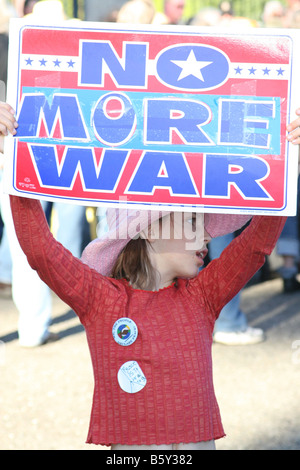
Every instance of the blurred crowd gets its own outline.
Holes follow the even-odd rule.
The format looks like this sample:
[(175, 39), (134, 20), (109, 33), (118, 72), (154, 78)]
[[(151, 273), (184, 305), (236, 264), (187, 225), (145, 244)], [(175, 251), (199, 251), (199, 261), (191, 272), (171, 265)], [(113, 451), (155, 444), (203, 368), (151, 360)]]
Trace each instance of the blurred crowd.
[(214, 7), (210, 6), (201, 8), (195, 15), (190, 18), (186, 18), (185, 13), (186, 0), (164, 0), (164, 12), (157, 12), (152, 0), (128, 0), (119, 10), (115, 10), (105, 19), (110, 21), (150, 24), (183, 24), (197, 26), (230, 27), (236, 30), (250, 27), (295, 28), (299, 28), (300, 8), (300, 0), (287, 0), (285, 3), (278, 0), (266, 0), (260, 20), (256, 20), (242, 16), (236, 14), (233, 6), (233, 2), (226, 0), (220, 1), (219, 7)]
[(278, 0), (269, 0), (265, 2), (264, 8), (260, 19), (256, 20), (236, 15), (231, 2), (226, 0), (220, 2), (219, 8), (207, 7), (202, 9), (192, 18), (188, 20), (187, 24), (193, 25), (227, 27), (233, 28), (236, 30), (251, 27), (285, 28), (297, 28), (299, 19), (300, 7), (300, 1), (296, 0), (287, 0), (286, 4)]
[[(110, 22), (161, 25), (179, 25), (225, 27), (235, 31), (258, 27), (293, 28), (300, 26), (300, 0), (289, 0), (284, 4), (278, 0), (270, 0), (266, 2), (260, 20), (255, 20), (236, 15), (231, 2), (227, 0), (221, 1), (218, 8), (212, 7), (201, 8), (192, 18), (185, 18), (185, 0), (164, 0), (164, 11), (157, 11), (152, 0), (130, 0), (123, 3), (120, 9), (111, 11), (105, 18), (95, 18), (95, 21), (101, 20)], [(23, 346), (33, 346), (43, 344), (56, 338), (49, 332), (48, 327), (51, 322), (51, 300), (48, 292), (46, 293), (38, 280), (33, 280), (25, 260), (20, 264), (21, 255), (15, 243), (12, 225), (6, 210), (7, 203), (2, 199), (0, 207), (0, 296), (12, 295), (20, 314), (19, 335), (23, 338)], [(82, 207), (68, 205), (68, 214), (60, 205), (46, 204), (44, 208), (50, 224), (56, 227), (55, 234), (75, 255), (80, 256), (84, 246), (102, 231), (103, 210), (97, 211)], [(0, 83), (6, 85), (7, 73), (8, 30), (10, 17), (34, 17), (50, 20), (68, 19), (60, 0), (0, 0)], [(290, 218), (286, 233), (279, 243), (282, 247), (279, 251), (282, 261), (282, 267), (279, 273), (283, 280), (283, 292), (290, 293), (300, 290), (300, 284), (297, 279), (299, 271), (299, 228), (298, 217)], [(244, 315), (240, 310), (239, 299), (235, 299), (235, 313), (231, 310), (227, 315), (229, 319), (228, 333), (237, 332), (234, 322), (240, 324), (238, 332), (248, 333), (232, 339), (232, 344), (246, 344), (262, 341), (264, 336), (262, 331), (254, 330), (248, 327)], [(272, 275), (267, 263), (261, 274), (261, 280), (268, 279)], [(0, 90), (0, 100), (5, 101), (5, 85)], [(33, 296), (41, 302), (33, 305)], [(24, 289), (25, 279), (30, 284)], [(0, 160), (0, 186), (2, 177)], [(56, 216), (56, 224), (52, 223)], [(91, 213), (91, 218), (86, 217)], [(33, 329), (32, 324), (37, 325)], [(300, 103), (295, 103), (295, 107)]]

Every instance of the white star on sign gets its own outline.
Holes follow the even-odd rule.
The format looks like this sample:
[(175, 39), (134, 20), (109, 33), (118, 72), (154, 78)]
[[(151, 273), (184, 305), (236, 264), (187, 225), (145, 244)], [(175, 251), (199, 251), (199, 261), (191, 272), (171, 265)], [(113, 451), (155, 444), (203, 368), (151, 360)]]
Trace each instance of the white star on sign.
[(171, 62), (175, 63), (175, 65), (179, 66), (182, 70), (178, 78), (178, 81), (190, 75), (192, 75), (204, 82), (204, 79), (201, 70), (211, 64), (212, 64), (212, 62), (204, 61), (197, 61), (193, 50), (191, 50), (187, 59), (185, 60), (172, 60)]

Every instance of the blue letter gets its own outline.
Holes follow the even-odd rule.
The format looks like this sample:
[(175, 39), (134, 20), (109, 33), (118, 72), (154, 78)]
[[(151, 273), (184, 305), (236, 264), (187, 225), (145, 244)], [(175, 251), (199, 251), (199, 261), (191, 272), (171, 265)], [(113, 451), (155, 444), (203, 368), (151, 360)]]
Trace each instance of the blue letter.
[(103, 152), (100, 171), (96, 168), (96, 164), (92, 148), (77, 148), (67, 147), (63, 158), (61, 164), (58, 163), (54, 146), (46, 146), (32, 145), (31, 148), (35, 163), (38, 170), (42, 186), (71, 189), (80, 170), (83, 189), (101, 191), (114, 191), (120, 173), (127, 157), (127, 151), (115, 150), (107, 150)]
[(205, 178), (204, 197), (212, 197), (229, 198), (230, 194), (230, 190), (232, 185), (239, 191), (244, 199), (270, 199), (269, 194), (264, 190), (260, 184), (261, 180), (265, 179), (269, 172), (269, 168), (267, 163), (258, 157), (250, 156), (220, 155), (205, 155)]
[(125, 43), (125, 52), (123, 49), (123, 56), (121, 60), (109, 42), (97, 42), (83, 41), (81, 53), (82, 57), (81, 68), (81, 77), (80, 84), (85, 85), (104, 86), (104, 74), (109, 73), (115, 82), (117, 86), (124, 87), (145, 87), (146, 83), (146, 68), (147, 44)]
[(63, 134), (62, 138), (69, 139), (89, 139), (77, 97), (76, 95), (70, 95), (54, 94), (52, 102), (50, 106), (45, 96), (45, 94), (24, 94), (21, 108), (18, 119), (19, 126), (17, 132), (17, 137), (38, 137), (42, 118), (43, 116), (49, 137), (53, 133), (57, 119), (60, 119)]
[(145, 153), (141, 160), (140, 164), (130, 184), (127, 193), (134, 193), (153, 194), (156, 188), (165, 188), (170, 190), (171, 195), (184, 195), (193, 196), (197, 195), (197, 191), (192, 180), (188, 166), (182, 153), (175, 153), (153, 152), (145, 152)]
[(274, 118), (274, 102), (245, 101), (241, 100), (221, 100), (221, 119), (220, 144), (225, 144), (240, 145), (266, 148), (270, 148), (270, 140), (271, 132), (268, 131), (270, 118)]
[[(95, 134), (99, 141), (107, 145), (115, 146), (123, 144), (128, 141), (133, 134), (136, 126), (136, 116), (130, 100), (124, 95), (120, 93), (114, 93), (112, 92), (102, 97), (98, 102), (93, 114), (93, 125)], [(119, 104), (120, 110), (116, 110), (116, 114), (109, 114), (107, 111), (107, 106), (110, 101), (115, 101)]]
[(176, 129), (183, 139), (185, 144), (213, 144), (200, 127), (209, 122), (211, 115), (210, 109), (202, 103), (192, 100), (181, 100), (149, 99), (146, 114), (146, 143), (164, 143), (171, 144), (172, 130)]

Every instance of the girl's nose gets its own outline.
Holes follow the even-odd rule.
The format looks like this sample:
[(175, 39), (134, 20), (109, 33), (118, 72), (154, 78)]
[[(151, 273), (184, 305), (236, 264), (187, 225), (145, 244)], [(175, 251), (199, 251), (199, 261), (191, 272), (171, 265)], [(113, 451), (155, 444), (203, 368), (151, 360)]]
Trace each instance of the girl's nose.
[(211, 237), (206, 230), (205, 228), (204, 230), (204, 240), (206, 244), (210, 242), (211, 241)]

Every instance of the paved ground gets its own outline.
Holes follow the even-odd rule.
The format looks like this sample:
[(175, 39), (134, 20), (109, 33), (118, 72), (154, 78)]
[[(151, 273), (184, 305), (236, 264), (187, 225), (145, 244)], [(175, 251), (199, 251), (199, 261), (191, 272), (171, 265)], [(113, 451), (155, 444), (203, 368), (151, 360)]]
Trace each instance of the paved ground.
[[(261, 345), (243, 347), (213, 346), (215, 386), (222, 414), (227, 437), (217, 442), (218, 450), (300, 450), (300, 294), (281, 295), (281, 281), (277, 279), (246, 288), (243, 293), (243, 306), (251, 325), (263, 327), (267, 334), (267, 340)], [(93, 383), (90, 360), (84, 332), (77, 319), (61, 301), (54, 296), (53, 331), (60, 333), (61, 338), (58, 342), (30, 350), (20, 348), (17, 339), (17, 313), (11, 299), (0, 299), (0, 382), (0, 450), (103, 450), (103, 448), (84, 444), (88, 426)]]

